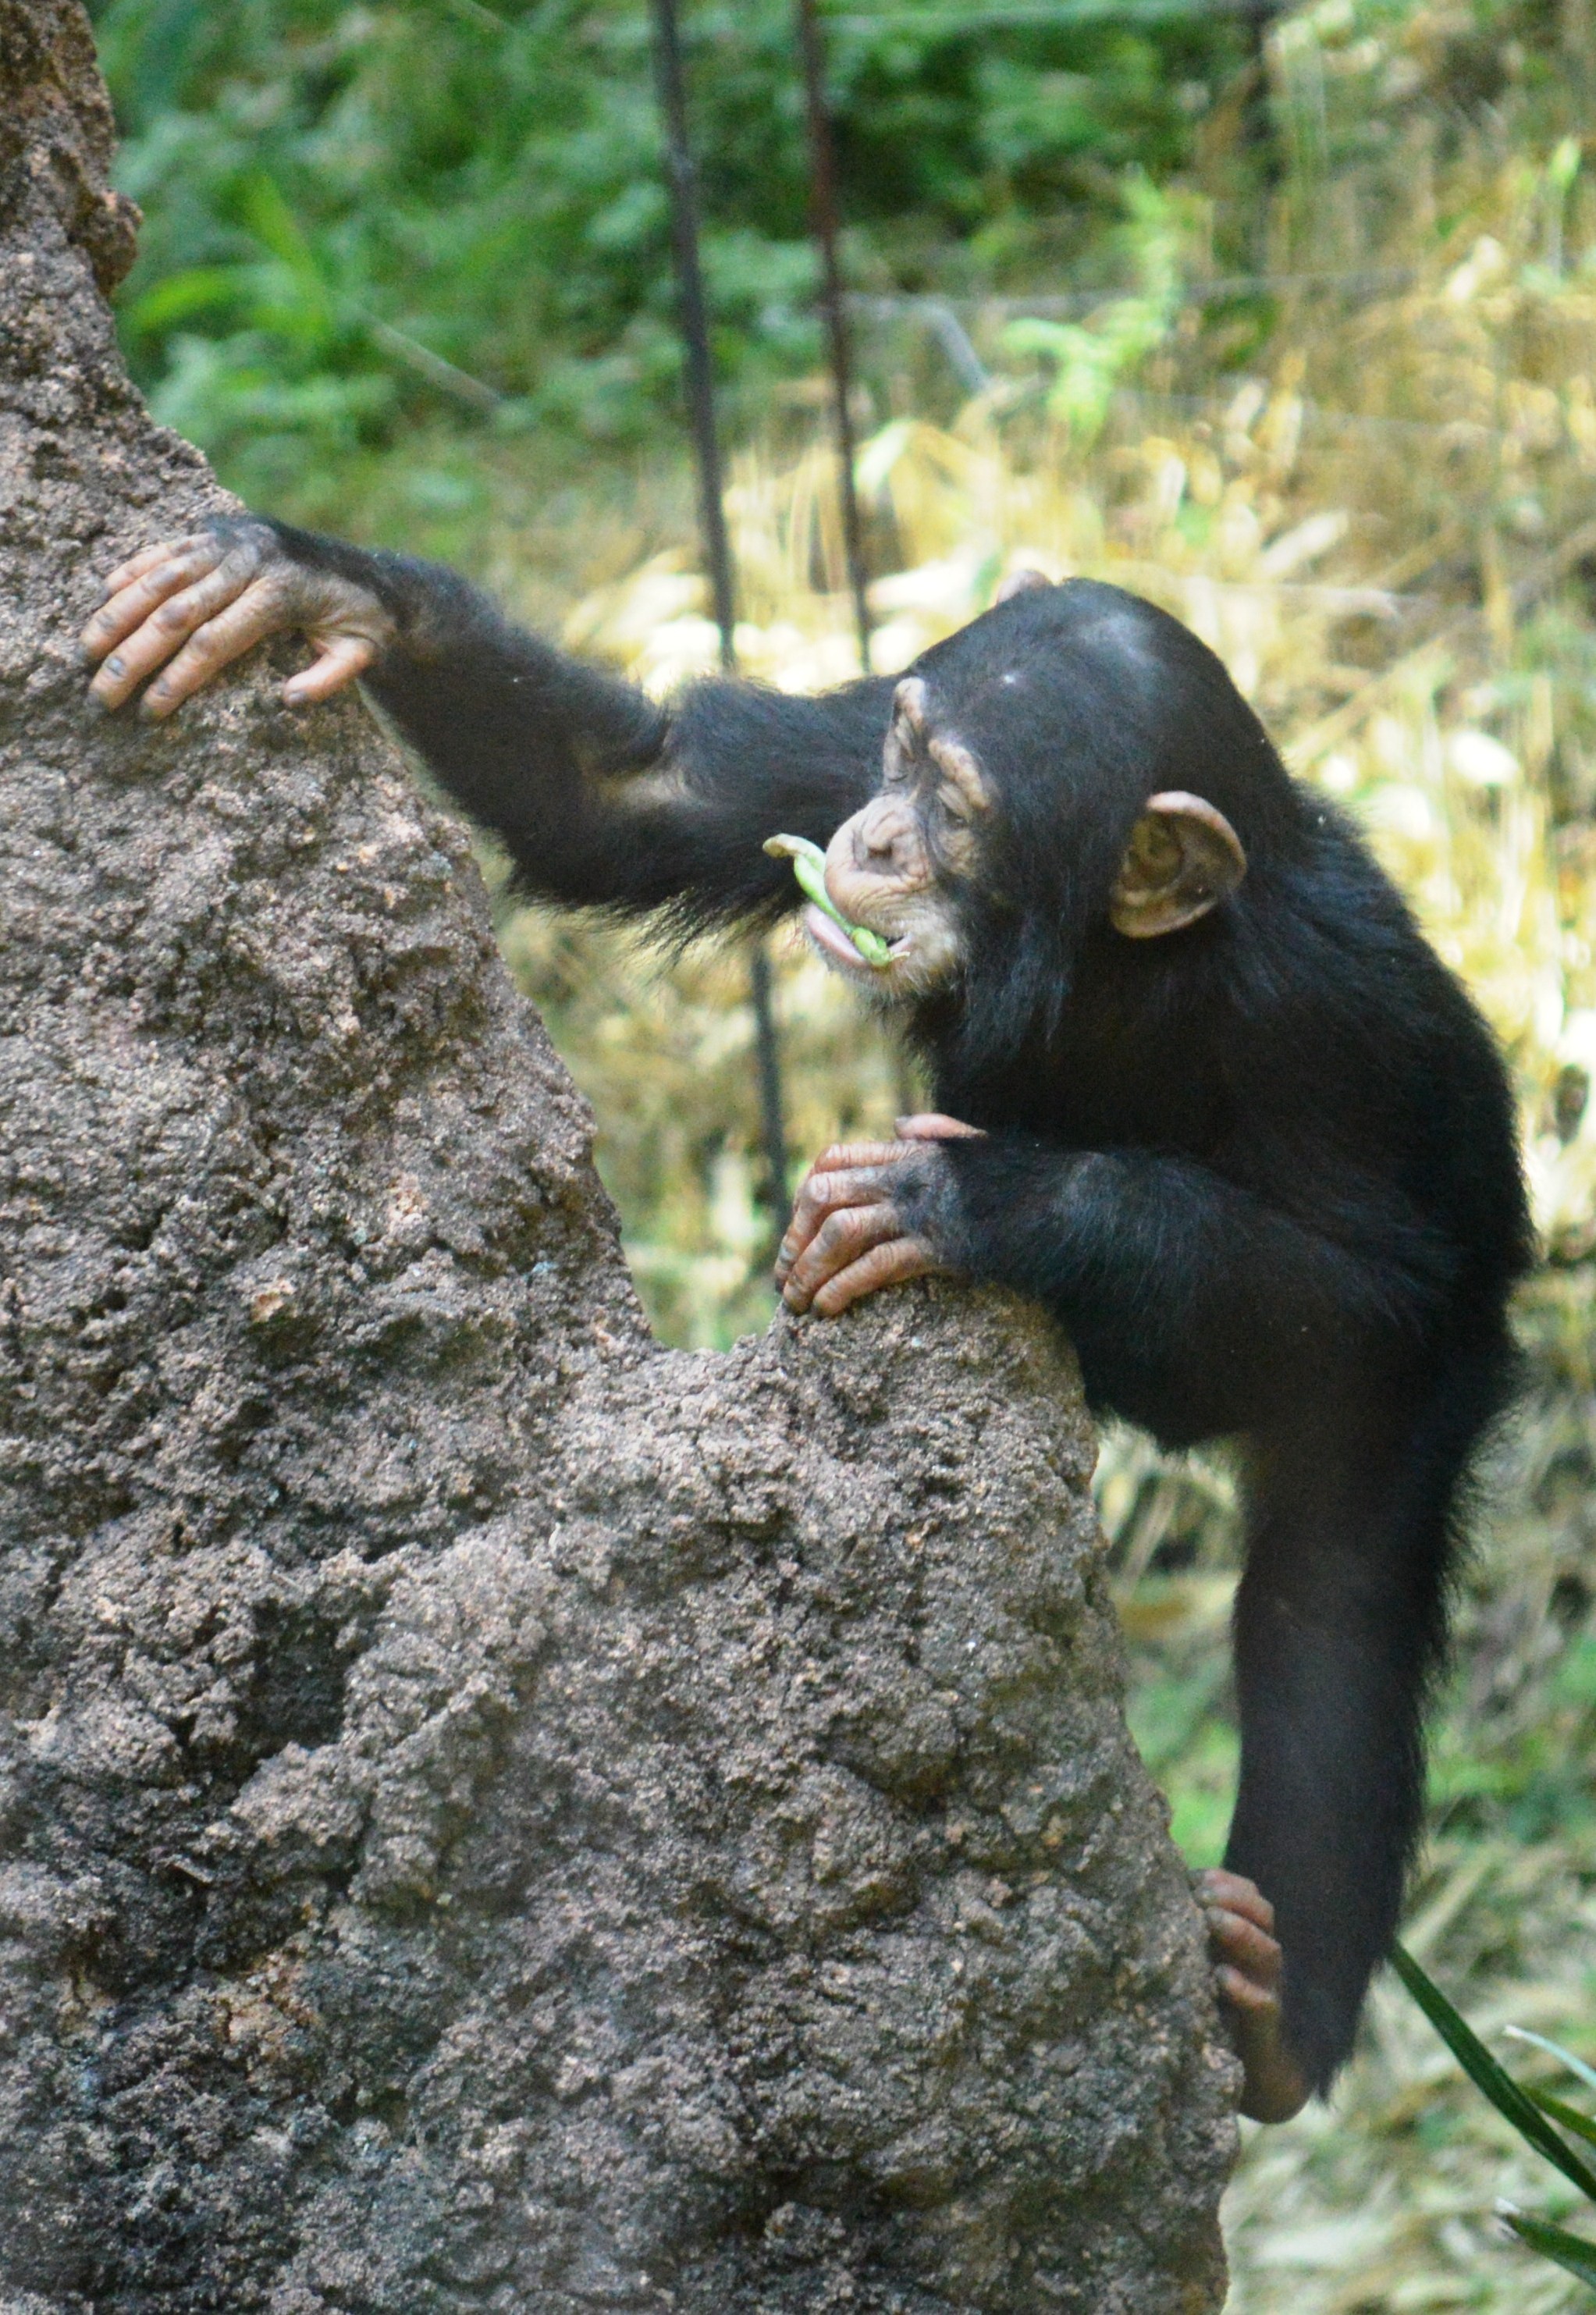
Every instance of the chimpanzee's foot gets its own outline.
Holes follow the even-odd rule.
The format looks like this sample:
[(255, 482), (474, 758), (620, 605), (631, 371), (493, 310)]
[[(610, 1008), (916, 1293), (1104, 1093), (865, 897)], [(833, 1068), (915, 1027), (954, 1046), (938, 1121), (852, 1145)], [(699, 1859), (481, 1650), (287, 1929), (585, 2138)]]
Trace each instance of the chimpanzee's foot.
[(1220, 1868), (1194, 1875), (1194, 1891), (1206, 1914), (1219, 1996), (1232, 2025), (1234, 2043), (1246, 2071), (1239, 2110), (1249, 2118), (1273, 2124), (1290, 2119), (1305, 2105), (1309, 2089), (1285, 2042), (1281, 2009), (1281, 1950), (1273, 1935), (1274, 1910), (1250, 1880)]

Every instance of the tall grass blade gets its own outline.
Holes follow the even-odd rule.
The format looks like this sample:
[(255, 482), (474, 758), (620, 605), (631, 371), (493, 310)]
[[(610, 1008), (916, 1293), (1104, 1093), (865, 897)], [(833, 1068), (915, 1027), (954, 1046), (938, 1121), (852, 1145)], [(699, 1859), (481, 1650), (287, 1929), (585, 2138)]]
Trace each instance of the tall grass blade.
[(1503, 2213), (1505, 2222), (1526, 2245), (1561, 2266), (1596, 2291), (1596, 2244), (1550, 2222), (1514, 2213)]
[(1532, 2099), (1494, 2057), (1444, 1995), (1400, 1945), (1392, 1947), (1392, 1963), (1402, 1982), (1473, 2081), (1526, 2141), (1550, 2161), (1596, 2205), (1596, 2173), (1562, 2138)]
[(1556, 2058), (1572, 2073), (1592, 2089), (1596, 2089), (1596, 2070), (1573, 2054), (1562, 2045), (1538, 2033), (1514, 2026), (1510, 2026), (1504, 2029), (1507, 2037), (1531, 2044)]
[(1596, 2145), (1596, 2120), (1551, 2093), (1533, 2089), (1529, 2094), (1541, 2110), (1562, 2126), (1590, 2144)]

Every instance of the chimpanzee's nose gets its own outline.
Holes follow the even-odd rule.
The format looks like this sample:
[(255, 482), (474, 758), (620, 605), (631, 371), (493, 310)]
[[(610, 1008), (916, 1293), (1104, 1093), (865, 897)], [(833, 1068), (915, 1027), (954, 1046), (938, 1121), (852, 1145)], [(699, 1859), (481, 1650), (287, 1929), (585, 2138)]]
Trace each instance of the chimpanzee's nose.
[(879, 872), (897, 865), (900, 849), (907, 832), (901, 811), (888, 803), (866, 809), (858, 818), (854, 831), (855, 865), (859, 870)]

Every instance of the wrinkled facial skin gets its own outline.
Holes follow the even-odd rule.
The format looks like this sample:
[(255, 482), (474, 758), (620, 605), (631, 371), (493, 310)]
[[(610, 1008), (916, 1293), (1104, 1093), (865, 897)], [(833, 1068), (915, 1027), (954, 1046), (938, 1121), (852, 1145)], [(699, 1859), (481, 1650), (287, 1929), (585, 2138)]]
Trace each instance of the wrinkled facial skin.
[(959, 741), (933, 731), (928, 719), (927, 686), (911, 676), (899, 684), (883, 752), (882, 785), (870, 802), (835, 831), (826, 855), (826, 885), (838, 908), (855, 923), (878, 932), (892, 945), (889, 962), (880, 968), (868, 965), (823, 912), (811, 907), (805, 913), (805, 929), (826, 962), (855, 980), (865, 992), (889, 1003), (924, 995), (958, 977), (964, 950), (954, 900), (954, 885), (975, 873), (980, 855), (979, 825), (991, 801), (974, 758)]

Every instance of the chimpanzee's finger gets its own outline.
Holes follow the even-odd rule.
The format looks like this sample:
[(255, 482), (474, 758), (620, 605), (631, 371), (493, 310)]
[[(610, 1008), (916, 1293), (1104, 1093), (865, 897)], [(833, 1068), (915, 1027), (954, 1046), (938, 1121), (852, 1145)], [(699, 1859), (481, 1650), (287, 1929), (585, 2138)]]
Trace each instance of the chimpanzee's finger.
[(200, 590), (187, 587), (168, 600), (155, 599), (150, 591), (170, 564), (118, 597), (108, 610), (117, 614), (117, 624), (126, 625), (120, 608), (141, 597), (145, 615), (105, 659), (90, 686), (90, 695), (107, 709), (120, 706), (142, 680), (178, 652), (186, 634), (204, 631), (208, 624), (237, 598), (244, 581), (224, 563), (199, 583), (207, 590), (195, 605), (191, 600)]
[(1194, 1876), (1194, 1887), (1200, 1902), (1206, 1906), (1219, 1906), (1251, 1920), (1266, 1932), (1272, 1933), (1275, 1924), (1274, 1907), (1250, 1879), (1222, 1868), (1208, 1868)]
[(1242, 1971), (1255, 1982), (1272, 1991), (1278, 1988), (1281, 1973), (1281, 1952), (1277, 1941), (1256, 1925), (1239, 1915), (1214, 1908), (1208, 1916), (1210, 1947), (1216, 1957)]
[(837, 1316), (855, 1301), (888, 1285), (934, 1272), (939, 1266), (929, 1246), (919, 1238), (899, 1237), (879, 1244), (828, 1281), (814, 1295), (812, 1308), (817, 1315), (827, 1317)]
[(789, 1267), (830, 1211), (844, 1205), (873, 1203), (885, 1193), (886, 1169), (880, 1166), (865, 1166), (827, 1172), (811, 1169), (800, 1187), (777, 1260)]
[[(146, 689), (139, 712), (150, 720), (162, 720), (225, 666), (244, 654), (257, 643), (283, 630), (280, 595), (272, 585), (258, 581), (252, 583), (217, 616), (198, 628), (165, 670)], [(120, 655), (126, 661), (139, 640), (137, 636)]]
[(894, 1184), (894, 1166), (890, 1163), (818, 1173), (811, 1171), (802, 1185), (777, 1255), (776, 1282), (783, 1285), (792, 1267), (831, 1211), (844, 1207), (877, 1205), (891, 1199)]
[(100, 599), (102, 602), (155, 566), (159, 562), (181, 552), (190, 542), (186, 539), (179, 541), (159, 541), (141, 550), (113, 569), (101, 582)]
[(1012, 572), (1000, 581), (994, 593), (994, 606), (1005, 603), (1023, 592), (1051, 584), (1044, 573), (1032, 567), (1021, 567)]
[(358, 678), (377, 656), (377, 643), (363, 636), (334, 636), (321, 646), (319, 656), (310, 668), (290, 678), (283, 687), (283, 698), (288, 705), (300, 705), (325, 699)]
[(876, 1244), (902, 1234), (894, 1209), (887, 1202), (849, 1204), (828, 1214), (790, 1264), (783, 1286), (784, 1301), (796, 1313), (807, 1308), (826, 1282)]
[(193, 550), (215, 543), (208, 533), (196, 533), (155, 542), (128, 559), (109, 573), (102, 583), (102, 600), (107, 599), (164, 562), (182, 558)]
[(1227, 1965), (1216, 1971), (1216, 1982), (1227, 2000), (1240, 2010), (1255, 2014), (1276, 2011), (1279, 2006), (1278, 1997), (1275, 1992), (1258, 1984), (1238, 1969)]
[(84, 628), (79, 640), (85, 653), (93, 661), (100, 658), (142, 625), (159, 607), (223, 563), (223, 550), (217, 542), (208, 538), (185, 542), (183, 550), (155, 554), (143, 572), (116, 589)]
[(926, 1113), (895, 1120), (895, 1131), (900, 1141), (948, 1140), (961, 1138), (987, 1138), (985, 1131), (941, 1113)]
[[(122, 696), (148, 670), (176, 652), (182, 643), (232, 603), (246, 587), (253, 562), (245, 556), (228, 556), (207, 574), (156, 605), (141, 625), (129, 635), (118, 654), (123, 672), (120, 679), (111, 678), (111, 686), (120, 685)], [(153, 584), (164, 574), (157, 571), (146, 584)], [(100, 692), (100, 679), (91, 688)]]
[(900, 1162), (906, 1153), (900, 1142), (872, 1141), (829, 1145), (812, 1162), (811, 1171), (821, 1172), (865, 1166), (878, 1166)]

